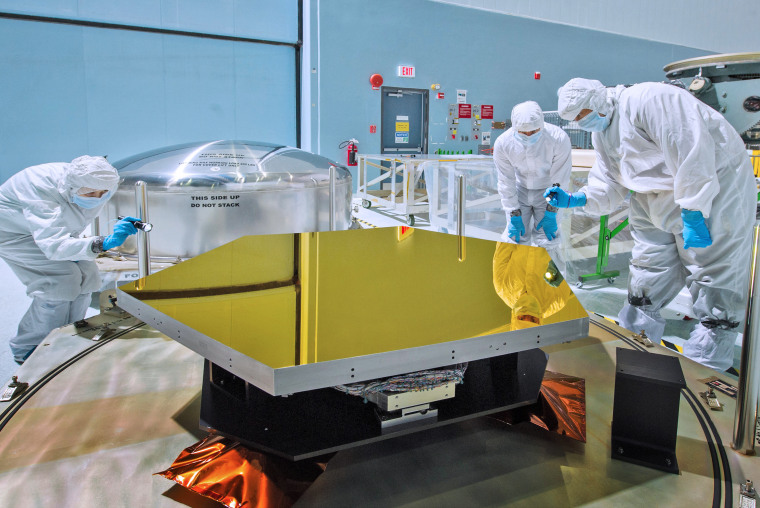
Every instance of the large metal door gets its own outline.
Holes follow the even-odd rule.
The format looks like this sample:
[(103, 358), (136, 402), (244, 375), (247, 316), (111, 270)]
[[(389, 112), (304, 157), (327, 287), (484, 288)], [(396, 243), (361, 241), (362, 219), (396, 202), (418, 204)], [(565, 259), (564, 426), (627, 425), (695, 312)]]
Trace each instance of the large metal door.
[(428, 90), (408, 89), (393, 87), (382, 87), (381, 112), (381, 154), (420, 154), (427, 153), (428, 112)]

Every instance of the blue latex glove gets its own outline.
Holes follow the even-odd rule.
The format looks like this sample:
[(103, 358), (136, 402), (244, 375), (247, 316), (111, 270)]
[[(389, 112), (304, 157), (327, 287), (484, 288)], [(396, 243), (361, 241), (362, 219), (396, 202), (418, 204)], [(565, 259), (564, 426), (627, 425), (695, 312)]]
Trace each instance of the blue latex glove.
[(520, 243), (520, 237), (524, 235), (526, 231), (521, 216), (513, 216), (510, 218), (510, 222), (508, 226), (508, 236), (513, 239), (516, 243)]
[(546, 198), (550, 198), (547, 202), (552, 206), (563, 208), (577, 207), (586, 205), (586, 196), (584, 193), (580, 192), (569, 194), (559, 187), (554, 185), (553, 187), (547, 188), (543, 195)]
[(712, 244), (712, 240), (710, 234), (703, 217), (702, 213), (699, 211), (681, 209), (681, 215), (684, 225), (683, 233), (684, 243), (684, 248), (687, 249), (691, 247), (707, 247)]
[(558, 228), (556, 220), (556, 212), (545, 211), (544, 217), (542, 219), (536, 226), (536, 231), (542, 228), (544, 229), (544, 232), (548, 240), (552, 240), (556, 237), (556, 233)]
[(114, 226), (114, 233), (105, 237), (103, 241), (103, 250), (108, 250), (122, 245), (129, 235), (137, 234), (137, 230), (132, 222), (133, 221), (137, 221), (140, 220), (132, 217), (125, 217), (125, 219), (119, 220)]

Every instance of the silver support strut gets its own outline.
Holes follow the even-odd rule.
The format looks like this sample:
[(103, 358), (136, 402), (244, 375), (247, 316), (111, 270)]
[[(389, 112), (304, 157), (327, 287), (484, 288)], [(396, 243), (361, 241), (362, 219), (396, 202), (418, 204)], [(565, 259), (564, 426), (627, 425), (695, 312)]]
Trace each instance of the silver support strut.
[(335, 231), (335, 208), (336, 186), (336, 166), (331, 165), (329, 169), (329, 231)]
[[(136, 235), (138, 255), (138, 275), (140, 279), (150, 275), (150, 255), (149, 234), (139, 228)], [(137, 216), (142, 222), (149, 223), (147, 196), (147, 187), (145, 181), (139, 181), (135, 183), (135, 192), (136, 212)]]
[(760, 374), (757, 370), (760, 349), (758, 341), (760, 337), (760, 225), (755, 224), (750, 267), (750, 279), (746, 312), (743, 334), (743, 339), (733, 437), (731, 447), (740, 453), (747, 455), (755, 455), (755, 438), (757, 417), (758, 385)]

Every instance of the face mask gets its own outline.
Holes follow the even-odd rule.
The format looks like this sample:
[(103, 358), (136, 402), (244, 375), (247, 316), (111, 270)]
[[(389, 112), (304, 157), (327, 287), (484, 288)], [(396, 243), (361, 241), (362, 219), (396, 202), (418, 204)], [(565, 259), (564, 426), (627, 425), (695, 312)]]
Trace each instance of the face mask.
[(585, 116), (585, 117), (577, 122), (579, 128), (589, 132), (600, 132), (604, 130), (609, 126), (610, 120), (609, 115), (604, 117), (600, 116), (599, 113), (594, 111)]
[(517, 131), (515, 131), (515, 136), (522, 144), (526, 146), (530, 146), (536, 143), (541, 137), (542, 131), (537, 132), (530, 136), (528, 136)]
[(87, 209), (91, 209), (96, 207), (105, 202), (111, 195), (110, 191), (105, 194), (99, 198), (81, 196), (78, 194), (73, 194), (72, 202), (82, 208)]

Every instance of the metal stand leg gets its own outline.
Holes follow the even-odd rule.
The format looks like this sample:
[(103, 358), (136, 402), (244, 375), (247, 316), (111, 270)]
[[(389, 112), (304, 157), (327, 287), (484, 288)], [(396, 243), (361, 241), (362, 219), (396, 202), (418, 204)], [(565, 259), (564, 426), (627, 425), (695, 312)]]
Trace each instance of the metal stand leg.
[(597, 255), (596, 270), (594, 273), (579, 276), (578, 286), (588, 281), (607, 278), (610, 283), (614, 282), (614, 278), (620, 275), (618, 270), (604, 271), (609, 261), (609, 252), (611, 239), (624, 229), (628, 224), (627, 218), (613, 230), (608, 229), (608, 216), (605, 215), (600, 218), (600, 230)]
[[(151, 274), (150, 246), (148, 233), (142, 229), (138, 229), (136, 235), (138, 255), (138, 273), (139, 279), (136, 283), (137, 289), (141, 289), (144, 285), (144, 278)], [(147, 184), (143, 181), (139, 181), (135, 183), (135, 197), (137, 217), (143, 222), (149, 222), (147, 194)]]

